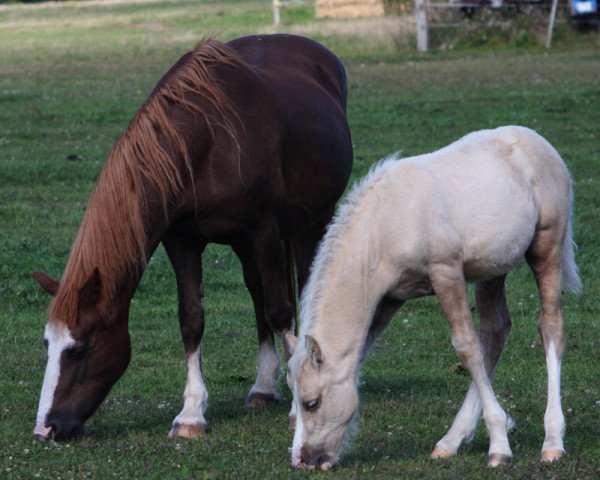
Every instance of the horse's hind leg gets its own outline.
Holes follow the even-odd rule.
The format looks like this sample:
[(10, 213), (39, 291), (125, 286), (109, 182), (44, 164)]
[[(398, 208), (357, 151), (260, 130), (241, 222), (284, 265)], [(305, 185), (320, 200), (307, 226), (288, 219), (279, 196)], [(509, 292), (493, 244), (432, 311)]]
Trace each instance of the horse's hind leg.
[(565, 347), (565, 339), (562, 309), (560, 300), (561, 292), (561, 252), (562, 238), (552, 228), (538, 232), (526, 256), (528, 262), (535, 276), (539, 291), (541, 306), (541, 313), (538, 325), (545, 350), (548, 378), (548, 393), (547, 406), (544, 418), (545, 438), (542, 449), (542, 461), (556, 461), (564, 455), (563, 437), (566, 425), (561, 405), (560, 392), (560, 379), (561, 363)]
[(174, 420), (169, 436), (195, 437), (205, 432), (206, 425), (204, 414), (207, 406), (208, 394), (202, 376), (201, 341), (204, 328), (204, 313), (201, 300), (203, 294), (201, 257), (206, 244), (199, 244), (193, 239), (181, 236), (174, 233), (168, 233), (163, 240), (164, 245), (175, 272), (178, 289), (179, 313), (180, 328), (187, 362), (187, 379), (184, 394), (184, 407)]
[(490, 436), (490, 442), (488, 462), (488, 466), (495, 466), (501, 463), (507, 463), (512, 456), (507, 436), (508, 422), (508, 417), (496, 399), (484, 362), (484, 358), (479, 339), (473, 325), (462, 270), (462, 265), (439, 265), (431, 269), (431, 276), (432, 285), (452, 332), (452, 343), (465, 368), (469, 371), (481, 400), (484, 419)]
[[(480, 331), (479, 335), (483, 350), (485, 367), (489, 378), (493, 379), (493, 373), (502, 351), (511, 328), (511, 322), (506, 302), (504, 285), (505, 275), (495, 279), (477, 284), (475, 296), (477, 306), (480, 316)], [(450, 430), (437, 444), (432, 454), (434, 458), (449, 457), (455, 454), (464, 440), (469, 440), (473, 435), (482, 411), (482, 405), (476, 385), (472, 382), (462, 406), (457, 415)]]
[(244, 281), (253, 301), (259, 343), (258, 370), (257, 378), (246, 401), (246, 406), (252, 408), (272, 404), (279, 403), (279, 394), (277, 390), (277, 384), (280, 373), (280, 361), (275, 345), (274, 334), (266, 319), (263, 287), (259, 272), (255, 262), (252, 248), (247, 245), (236, 245), (232, 246), (242, 265)]

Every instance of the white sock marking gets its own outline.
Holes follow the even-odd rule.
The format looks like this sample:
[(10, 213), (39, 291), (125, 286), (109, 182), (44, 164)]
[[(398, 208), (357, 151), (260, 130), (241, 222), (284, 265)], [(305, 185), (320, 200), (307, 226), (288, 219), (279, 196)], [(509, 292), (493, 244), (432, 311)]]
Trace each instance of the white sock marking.
[(199, 349), (187, 358), (187, 377), (186, 386), (184, 392), (184, 406), (182, 410), (172, 423), (191, 425), (205, 425), (206, 421), (203, 415), (207, 407), (208, 393), (204, 383), (201, 371), (200, 364), (201, 349)]
[(546, 435), (542, 449), (543, 451), (553, 449), (564, 450), (563, 443), (563, 438), (566, 425), (561, 405), (560, 390), (560, 385), (561, 363), (556, 354), (556, 347), (551, 341), (547, 350), (546, 358), (548, 377), (548, 396), (547, 407), (544, 418), (544, 424)]

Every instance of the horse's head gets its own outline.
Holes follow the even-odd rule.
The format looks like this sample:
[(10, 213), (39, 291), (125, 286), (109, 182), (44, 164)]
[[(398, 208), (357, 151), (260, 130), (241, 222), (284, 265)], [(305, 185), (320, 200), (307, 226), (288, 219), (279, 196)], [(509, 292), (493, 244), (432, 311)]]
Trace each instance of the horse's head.
[(291, 356), (288, 363), (288, 383), (293, 391), (293, 399), (297, 416), (292, 452), (292, 465), (297, 468), (313, 468), (318, 467), (326, 471), (338, 462), (343, 440), (347, 432), (358, 406), (358, 397), (355, 376), (342, 373), (337, 365), (330, 364), (323, 355), (319, 343), (309, 334), (299, 340), (289, 334), (286, 339)]
[[(52, 437), (57, 440), (64, 440), (83, 435), (83, 423), (89, 418), (102, 402), (111, 388), (127, 368), (130, 357), (130, 343), (126, 320), (120, 322), (118, 317), (124, 314), (118, 306), (113, 307), (108, 315), (115, 318), (105, 319), (97, 307), (102, 287), (99, 271), (95, 270), (78, 293), (76, 314), (77, 320), (69, 323), (75, 327), (69, 327), (66, 322), (50, 318), (46, 326), (44, 340), (47, 350), (47, 362), (34, 432), (39, 439), (46, 440)], [(55, 296), (59, 288), (59, 283), (42, 273), (34, 272), (33, 275), (46, 292)]]

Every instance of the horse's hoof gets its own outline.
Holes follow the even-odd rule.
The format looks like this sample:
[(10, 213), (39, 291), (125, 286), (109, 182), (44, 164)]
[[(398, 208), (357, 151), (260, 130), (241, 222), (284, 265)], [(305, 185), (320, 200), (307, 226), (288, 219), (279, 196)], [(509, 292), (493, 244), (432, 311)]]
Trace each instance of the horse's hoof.
[(547, 449), (549, 450), (542, 451), (542, 462), (547, 462), (549, 463), (560, 460), (564, 455), (565, 451), (561, 449)]
[(262, 393), (258, 392), (252, 392), (248, 397), (245, 403), (245, 407), (253, 409), (268, 406), (275, 405), (279, 404), (279, 397), (273, 394)]
[(173, 438), (174, 437), (195, 438), (204, 434), (207, 427), (203, 424), (183, 424), (175, 423), (169, 433), (169, 437)]
[(490, 454), (488, 458), (488, 467), (493, 468), (497, 467), (501, 465), (506, 465), (510, 464), (512, 456), (505, 454)]
[(446, 459), (450, 458), (454, 456), (454, 453), (441, 447), (436, 446), (431, 454), (431, 458), (434, 459)]

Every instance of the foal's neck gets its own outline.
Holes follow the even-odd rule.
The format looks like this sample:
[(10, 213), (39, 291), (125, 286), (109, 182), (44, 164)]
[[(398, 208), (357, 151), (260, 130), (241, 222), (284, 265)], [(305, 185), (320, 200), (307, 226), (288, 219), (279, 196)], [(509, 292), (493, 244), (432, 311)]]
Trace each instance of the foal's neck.
[(317, 339), (326, 357), (340, 366), (340, 370), (351, 370), (353, 375), (358, 375), (359, 364), (374, 314), (387, 288), (386, 280), (379, 267), (381, 257), (375, 231), (369, 223), (369, 219), (357, 214), (350, 224), (345, 227), (343, 232), (330, 232), (317, 258), (303, 301), (303, 315), (300, 336), (308, 334)]

